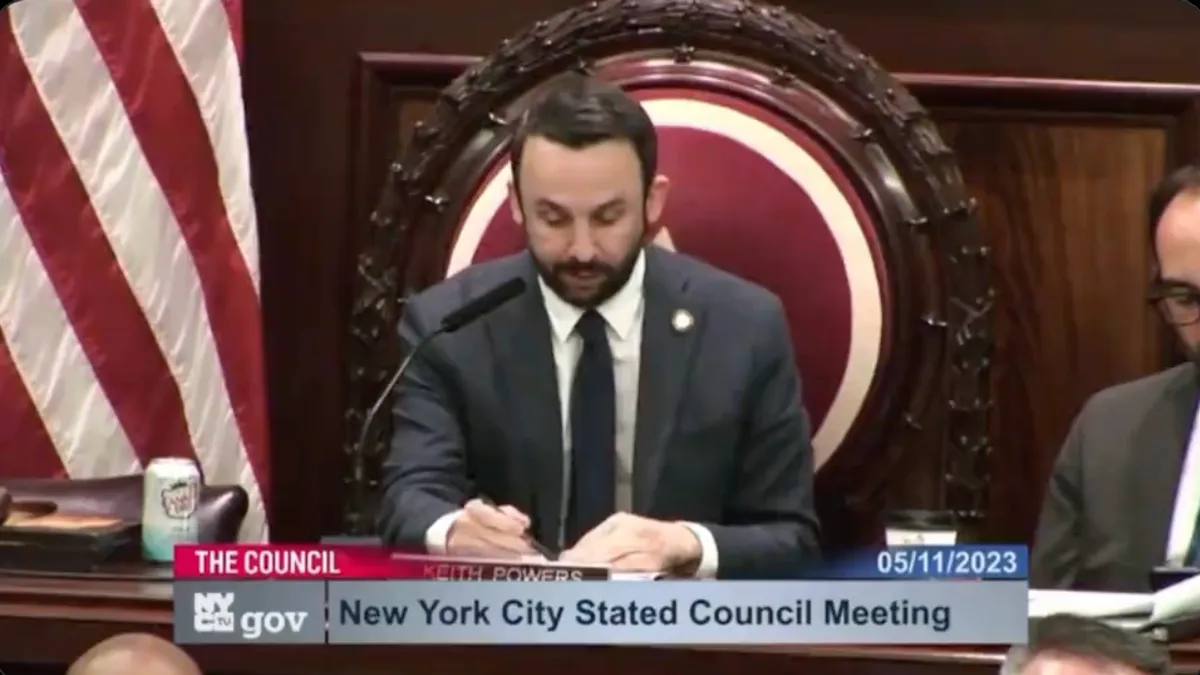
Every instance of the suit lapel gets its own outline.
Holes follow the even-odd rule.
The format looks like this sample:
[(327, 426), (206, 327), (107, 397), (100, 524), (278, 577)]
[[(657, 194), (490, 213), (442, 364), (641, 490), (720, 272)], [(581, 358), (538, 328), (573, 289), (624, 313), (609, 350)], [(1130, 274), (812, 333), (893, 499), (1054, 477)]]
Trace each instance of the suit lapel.
[(552, 347), (550, 325), (532, 262), (526, 258), (524, 275), (529, 289), (522, 297), (500, 309), (488, 324), (501, 385), (501, 405), (509, 414), (518, 443), (516, 461), (509, 462), (511, 483), (520, 487), (530, 507), (538, 540), (553, 548), (557, 547), (562, 506), (563, 470), (562, 419)]
[[(645, 297), (633, 468), (633, 508), (635, 513), (646, 515), (651, 511), (669, 440), (677, 418), (681, 398), (690, 370), (689, 366), (699, 334), (703, 327), (701, 308), (688, 297), (688, 278), (667, 268), (673, 262), (666, 254), (652, 245), (646, 248)], [(689, 317), (692, 323), (688, 326), (678, 322)]]
[(1144, 446), (1133, 450), (1141, 455), (1131, 463), (1134, 503), (1142, 505), (1138, 512), (1137, 523), (1133, 524), (1135, 551), (1145, 551), (1147, 565), (1152, 567), (1163, 563), (1176, 495), (1193, 423), (1197, 394), (1196, 373), (1188, 366), (1170, 381), (1159, 402), (1152, 407), (1137, 438), (1143, 440)]

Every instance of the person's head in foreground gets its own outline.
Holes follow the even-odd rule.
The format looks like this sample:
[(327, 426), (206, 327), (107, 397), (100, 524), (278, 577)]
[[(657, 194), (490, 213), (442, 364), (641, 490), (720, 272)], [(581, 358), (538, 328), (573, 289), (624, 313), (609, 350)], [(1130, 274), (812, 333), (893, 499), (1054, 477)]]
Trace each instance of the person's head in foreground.
[(615, 85), (580, 75), (568, 75), (548, 84), (520, 118), (511, 145), (513, 181), (510, 187), (510, 204), (515, 221), (524, 227), (528, 248), (546, 285), (565, 301), (582, 308), (594, 308), (615, 294), (629, 280), (646, 240), (648, 224), (657, 222), (665, 203), (668, 181), (657, 173), (657, 133), (645, 109)]
[(150, 634), (122, 634), (107, 639), (95, 645), (78, 658), (68, 669), (67, 675), (203, 675), (198, 665), (182, 650), (172, 643)]
[(1013, 649), (1006, 659), (1000, 675), (1166, 675), (1172, 672), (1167, 650), (1145, 636), (1116, 628), (1096, 620), (1067, 614), (1060, 614), (1044, 618), (1030, 620), (1028, 644)]

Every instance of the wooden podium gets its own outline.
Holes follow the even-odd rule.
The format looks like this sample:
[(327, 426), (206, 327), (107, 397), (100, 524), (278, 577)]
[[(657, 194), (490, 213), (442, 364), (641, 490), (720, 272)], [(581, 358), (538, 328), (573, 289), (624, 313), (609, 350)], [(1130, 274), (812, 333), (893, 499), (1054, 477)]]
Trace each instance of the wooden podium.
[[(955, 673), (995, 674), (1004, 654), (995, 647), (775, 647), (715, 646), (703, 649), (607, 647), (459, 647), (265, 646), (188, 647), (208, 675), (381, 675), (462, 672), (474, 675), (509, 675), (515, 672), (541, 672), (553, 669), (573, 675), (656, 675), (670, 669), (696, 673), (776, 675), (806, 673), (828, 675), (937, 675)], [(89, 647), (110, 636), (125, 632), (150, 632), (170, 639), (172, 631), (170, 581), (153, 581), (38, 578), (0, 575), (0, 670), (6, 675), (46, 675), (64, 672), (70, 662)], [(1183, 645), (1175, 650), (1180, 667), (1193, 674), (1200, 665), (1200, 645)]]

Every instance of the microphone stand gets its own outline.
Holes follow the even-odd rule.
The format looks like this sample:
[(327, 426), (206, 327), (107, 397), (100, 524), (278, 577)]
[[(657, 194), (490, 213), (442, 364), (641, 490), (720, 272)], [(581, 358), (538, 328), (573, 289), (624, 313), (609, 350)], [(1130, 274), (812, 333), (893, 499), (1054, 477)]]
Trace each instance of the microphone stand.
[(417, 354), (439, 336), (457, 331), (524, 293), (527, 284), (521, 277), (515, 277), (497, 286), (446, 315), (442, 320), (439, 328), (419, 339), (386, 384), (379, 396), (368, 410), (355, 441), (350, 450), (355, 458), (353, 479), (355, 487), (352, 500), (357, 506), (356, 511), (350, 521), (350, 528), (353, 534), (359, 534), (363, 531), (366, 512), (364, 489), (364, 463), (367, 440), (375, 420)]
[[(377, 418), (390, 398), (392, 393), (416, 356), (435, 338), (448, 332), (447, 326), (442, 326), (419, 340), (404, 358), (364, 416), (360, 429), (352, 448), (353, 455), (357, 460), (354, 467), (353, 483), (355, 487), (353, 502), (357, 504), (355, 522), (351, 523), (351, 535), (364, 535), (370, 532), (363, 532), (366, 512), (365, 475), (364, 459), (366, 455), (368, 438)], [(373, 524), (368, 528), (373, 531)]]

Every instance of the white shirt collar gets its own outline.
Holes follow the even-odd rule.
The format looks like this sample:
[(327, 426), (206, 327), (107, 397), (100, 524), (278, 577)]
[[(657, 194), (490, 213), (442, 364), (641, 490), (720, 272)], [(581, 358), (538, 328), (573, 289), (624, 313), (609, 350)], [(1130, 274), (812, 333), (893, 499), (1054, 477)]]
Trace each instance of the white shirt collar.
[[(627, 339), (642, 311), (644, 297), (645, 255), (644, 250), (638, 257), (627, 283), (615, 294), (596, 308), (619, 340)], [(565, 301), (550, 289), (539, 274), (538, 280), (554, 336), (560, 343), (564, 343), (571, 335), (585, 310), (579, 308)]]

